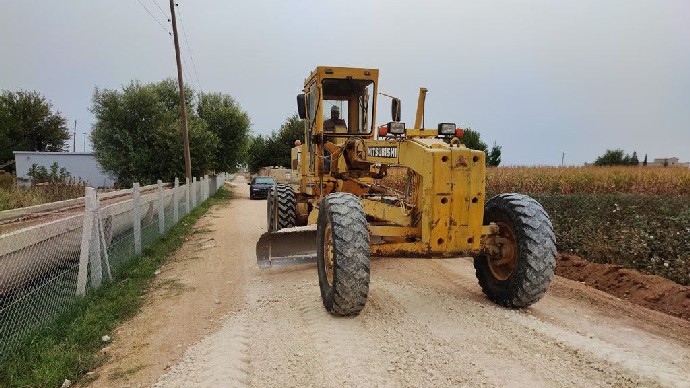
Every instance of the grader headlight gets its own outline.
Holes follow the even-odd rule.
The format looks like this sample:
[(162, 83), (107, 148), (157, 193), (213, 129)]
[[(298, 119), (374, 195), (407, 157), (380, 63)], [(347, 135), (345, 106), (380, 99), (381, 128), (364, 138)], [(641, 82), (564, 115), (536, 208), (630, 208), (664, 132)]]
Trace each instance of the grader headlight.
[(441, 136), (455, 136), (456, 132), (456, 124), (454, 123), (439, 123), (438, 126), (438, 135)]
[(393, 122), (393, 121), (388, 123), (387, 128), (388, 134), (397, 136), (401, 136), (405, 134), (406, 129), (405, 128), (405, 123), (403, 122)]

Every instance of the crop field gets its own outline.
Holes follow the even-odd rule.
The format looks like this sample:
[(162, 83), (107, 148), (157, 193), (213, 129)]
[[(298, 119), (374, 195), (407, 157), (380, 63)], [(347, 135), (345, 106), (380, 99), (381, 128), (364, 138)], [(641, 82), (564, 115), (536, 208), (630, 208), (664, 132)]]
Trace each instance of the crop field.
[[(558, 252), (574, 254), (593, 262), (612, 264), (667, 278), (683, 285), (690, 285), (690, 168), (626, 167), (499, 167), (487, 169), (487, 198), (500, 193), (517, 192), (531, 195), (543, 205), (552, 220), (557, 238)], [(400, 189), (405, 185), (406, 170), (392, 168), (382, 183), (387, 186)]]
[(487, 169), (487, 193), (500, 193), (513, 191), (518, 192), (536, 194), (629, 194), (690, 196), (690, 168), (632, 167), (501, 167)]

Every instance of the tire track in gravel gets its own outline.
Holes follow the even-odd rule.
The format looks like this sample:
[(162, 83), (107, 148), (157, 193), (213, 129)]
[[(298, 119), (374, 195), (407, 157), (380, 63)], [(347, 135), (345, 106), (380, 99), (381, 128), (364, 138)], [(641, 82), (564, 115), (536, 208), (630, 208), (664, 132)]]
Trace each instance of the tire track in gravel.
[(311, 298), (302, 302), (300, 309), (305, 321), (305, 326), (310, 335), (312, 342), (321, 354), (322, 360), (321, 370), (323, 375), (319, 386), (332, 386), (355, 387), (369, 386), (386, 387), (390, 380), (388, 373), (382, 366), (383, 355), (372, 344), (372, 334), (366, 328), (365, 323), (367, 318), (363, 315), (355, 317), (334, 317), (327, 313), (318, 294), (316, 298)]
[[(568, 321), (560, 319), (549, 322), (545, 320), (563, 313), (560, 307), (564, 304), (572, 305), (572, 301), (547, 294), (543, 301), (529, 309), (521, 310), (514, 310), (513, 318), (524, 327), (548, 337), (553, 341), (568, 346), (573, 352), (584, 353), (603, 362), (625, 368), (640, 376), (657, 381), (667, 386), (690, 387), (690, 352), (687, 341), (690, 331), (686, 331), (685, 343), (670, 339), (649, 333), (632, 326), (628, 320), (610, 319), (585, 306), (579, 306), (580, 314), (567, 313)], [(468, 272), (461, 263), (436, 262), (439, 271), (449, 272), (456, 278), (463, 278), (458, 283), (467, 284)], [(674, 322), (681, 326), (688, 327), (686, 321), (673, 317), (635, 306), (635, 311), (646, 310), (649, 316), (659, 316), (665, 323)], [(591, 296), (595, 303), (610, 301), (626, 304), (616, 298), (604, 293), (594, 292)], [(558, 277), (554, 281), (557, 287), (565, 288), (575, 282)]]
[(314, 344), (300, 308), (302, 302), (313, 285), (313, 269), (294, 268), (268, 272), (254, 277), (251, 293), (256, 294), (256, 299), (249, 307), (246, 313), (253, 321), (251, 336), (252, 375), (250, 381), (252, 387), (304, 387), (322, 384), (319, 376), (314, 376), (303, 372), (308, 368), (321, 368), (321, 354)]
[(245, 314), (237, 314), (228, 318), (222, 330), (223, 335), (214, 335), (205, 338), (189, 348), (181, 361), (177, 364), (166, 374), (160, 377), (154, 387), (207, 387), (225, 386), (248, 387), (248, 375), (251, 361), (249, 355), (250, 337), (248, 333), (249, 329), (249, 323)]
[(366, 328), (375, 334), (376, 345), (385, 356), (386, 368), (390, 373), (391, 386), (419, 387), (478, 386), (485, 380), (484, 376), (478, 375), (476, 369), (472, 368), (471, 360), (463, 357), (448, 346), (447, 342), (432, 334), (422, 321), (413, 319), (412, 305), (389, 287), (392, 283), (376, 278), (372, 284), (372, 292), (367, 306), (364, 311), (366, 318)]
[[(414, 285), (424, 284), (423, 278), (433, 279), (433, 283), (426, 284), (436, 290), (437, 298), (424, 299), (427, 293), (407, 292), (395, 285), (386, 286), (405, 296), (407, 300), (417, 300), (415, 308), (410, 309), (437, 334), (459, 343), (468, 340), (467, 333), (475, 333), (469, 342), (476, 342), (494, 356), (486, 357), (487, 352), (477, 352), (473, 355), (480, 365), (488, 366), (499, 382), (510, 376), (512, 384), (530, 386), (540, 381), (547, 385), (638, 385), (653, 386), (661, 384), (668, 386), (688, 386), (690, 377), (681, 365), (687, 365), (688, 353), (687, 346), (662, 340), (654, 343), (672, 351), (659, 358), (659, 352), (652, 352), (652, 356), (647, 356), (640, 347), (625, 346), (625, 340), (618, 339), (617, 343), (612, 343), (569, 327), (564, 327), (541, 320), (531, 313), (551, 304), (549, 296), (530, 309), (520, 310), (510, 310), (501, 308), (486, 300), (474, 281), (473, 271), (468, 271), (472, 266), (463, 259), (451, 260), (411, 261), (412, 268), (401, 273), (415, 273)], [(606, 329), (606, 333), (621, 333), (619, 324)], [(470, 317), (458, 315), (463, 312), (471, 312)], [(486, 332), (483, 338), (476, 333)], [(563, 380), (564, 372), (568, 378)], [(504, 347), (495, 347), (502, 343)], [(586, 327), (579, 328), (586, 331)]]

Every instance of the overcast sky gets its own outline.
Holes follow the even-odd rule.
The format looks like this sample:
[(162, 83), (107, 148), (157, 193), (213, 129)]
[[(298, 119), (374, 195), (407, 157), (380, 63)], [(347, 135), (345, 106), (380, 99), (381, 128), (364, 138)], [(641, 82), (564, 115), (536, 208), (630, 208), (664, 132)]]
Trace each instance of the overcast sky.
[[(608, 148), (619, 148), (652, 158), (676, 156), (690, 162), (690, 0), (654, 0), (434, 1), (352, 0), (340, 2), (312, 0), (275, 1), (177, 0), (182, 17), (181, 43), (186, 63), (186, 80), (194, 89), (231, 94), (251, 116), (253, 133), (269, 133), (296, 111), (295, 95), (301, 90), (305, 76), (318, 65), (380, 68), (380, 90), (403, 99), (403, 119), (412, 127), (418, 87), (428, 87), (425, 123), (432, 128), (438, 122), (452, 122), (478, 130), (485, 141), (503, 146), (503, 165), (559, 165), (564, 151), (567, 166), (592, 161)], [(95, 117), (89, 112), (94, 87), (115, 89), (134, 80), (149, 83), (176, 76), (174, 49), (167, 31), (172, 29), (162, 11), (169, 12), (169, 3), (162, 0), (5, 1), (0, 12), (0, 90), (39, 90), (68, 120), (71, 129), (77, 119), (77, 150), (82, 150), (84, 133), (89, 133)], [(389, 109), (380, 109), (377, 123), (387, 122)]]

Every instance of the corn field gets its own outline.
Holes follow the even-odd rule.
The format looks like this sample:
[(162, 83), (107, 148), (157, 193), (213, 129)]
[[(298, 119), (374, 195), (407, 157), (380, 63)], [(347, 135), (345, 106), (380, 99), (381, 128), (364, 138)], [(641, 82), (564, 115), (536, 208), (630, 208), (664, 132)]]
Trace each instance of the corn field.
[(620, 194), (627, 193), (657, 195), (677, 195), (681, 196), (690, 195), (690, 169), (677, 167), (673, 168), (653, 167), (500, 167), (487, 169), (487, 193), (517, 192), (535, 194), (574, 194), (578, 193), (595, 194)]

